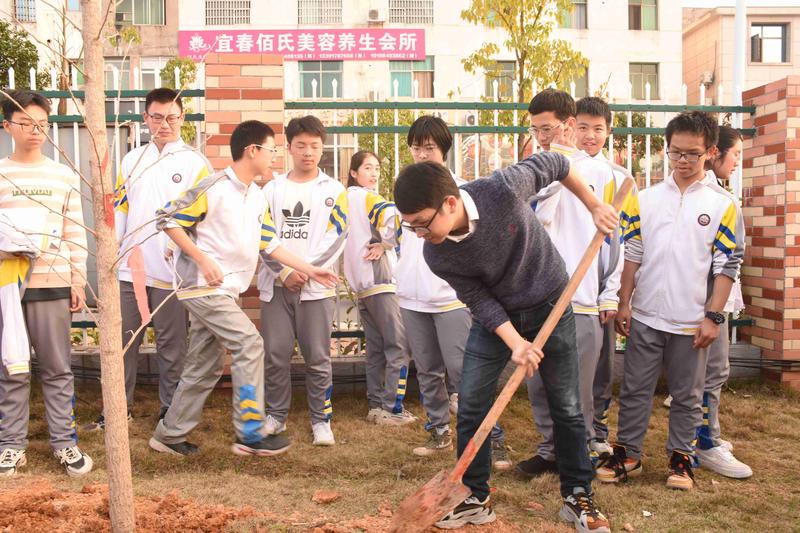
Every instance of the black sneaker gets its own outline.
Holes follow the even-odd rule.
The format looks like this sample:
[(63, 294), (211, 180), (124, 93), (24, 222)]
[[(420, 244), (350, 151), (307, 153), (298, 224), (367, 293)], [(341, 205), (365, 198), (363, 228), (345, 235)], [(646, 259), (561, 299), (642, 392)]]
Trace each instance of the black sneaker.
[(558, 467), (555, 461), (546, 460), (537, 454), (537, 455), (519, 463), (516, 468), (518, 473), (527, 478), (530, 479), (536, 478), (545, 473), (558, 473)]
[(598, 481), (606, 483), (612, 483), (625, 482), (631, 477), (635, 477), (641, 475), (642, 471), (642, 464), (641, 460), (630, 458), (627, 457), (627, 451), (625, 447), (616, 443), (613, 447), (613, 454), (603, 465), (596, 468), (595, 476)]
[(691, 490), (694, 486), (694, 477), (692, 469), (692, 460), (688, 455), (678, 451), (674, 451), (670, 459), (669, 475), (665, 485), (669, 488), (683, 490)]
[(490, 523), (496, 521), (496, 515), (492, 508), (489, 495), (482, 501), (476, 497), (470, 496), (461, 503), (453, 510), (435, 524), (436, 528), (447, 529), (456, 529), (471, 524), (477, 525)]
[(149, 444), (150, 448), (161, 453), (166, 453), (183, 457), (195, 454), (199, 452), (199, 448), (197, 445), (184, 441), (179, 443), (171, 444), (164, 443), (154, 438), (156, 437), (150, 437)]
[(575, 488), (573, 495), (568, 496), (563, 499), (563, 505), (559, 515), (561, 519), (567, 522), (573, 523), (576, 529), (580, 533), (610, 533), (610, 527), (607, 519), (596, 506), (591, 495), (587, 495), (585, 491), (581, 488)]
[[(105, 429), (105, 421), (104, 414), (101, 413), (97, 419), (93, 422), (84, 425), (82, 429), (85, 431), (101, 431)], [(127, 416), (128, 423), (133, 420), (131, 411), (128, 411)]]
[(289, 439), (282, 435), (268, 435), (258, 442), (252, 443), (244, 443), (238, 439), (231, 447), (233, 454), (240, 455), (273, 456), (278, 455), (287, 451), (291, 444)]

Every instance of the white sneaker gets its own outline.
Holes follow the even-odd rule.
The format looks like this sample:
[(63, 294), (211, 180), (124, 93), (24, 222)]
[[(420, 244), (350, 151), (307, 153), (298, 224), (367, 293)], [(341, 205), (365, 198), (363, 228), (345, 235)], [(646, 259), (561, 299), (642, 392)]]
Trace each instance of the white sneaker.
[(589, 455), (594, 467), (602, 466), (610, 459), (613, 454), (613, 448), (606, 440), (592, 439), (589, 444)]
[(671, 395), (668, 395), (665, 399), (662, 404), (663, 407), (668, 409), (671, 407), (672, 397)]
[(312, 424), (313, 440), (313, 445), (318, 446), (331, 446), (335, 444), (334, 436), (329, 421), (324, 422), (320, 422)]
[(736, 459), (730, 451), (722, 446), (717, 446), (706, 450), (696, 449), (695, 453), (701, 467), (706, 468), (724, 476), (737, 479), (744, 479), (752, 476), (752, 471), (749, 466)]
[(5, 448), (0, 454), (0, 476), (12, 477), (16, 475), (19, 468), (26, 465), (27, 461), (24, 449), (17, 449)]
[(384, 412), (382, 408), (370, 408), (366, 416), (366, 421), (372, 423), (378, 424), (380, 418)]
[(267, 435), (276, 435), (286, 431), (286, 426), (285, 422), (280, 422), (275, 418), (271, 415), (266, 415), (265, 424), (265, 431)]
[(68, 475), (72, 477), (76, 477), (84, 475), (90, 472), (93, 467), (93, 462), (91, 458), (80, 450), (77, 446), (72, 446), (54, 451), (54, 455), (65, 468)]
[(458, 407), (459, 393), (452, 393), (449, 398), (449, 410), (452, 416), (456, 418), (458, 411)]
[(722, 447), (726, 449), (731, 452), (733, 452), (734, 448), (732, 443), (729, 441), (722, 439), (720, 439), (720, 447)]
[(411, 424), (419, 420), (412, 413), (404, 409), (401, 413), (392, 413), (382, 409), (376, 423), (380, 425), (386, 425), (399, 426)]

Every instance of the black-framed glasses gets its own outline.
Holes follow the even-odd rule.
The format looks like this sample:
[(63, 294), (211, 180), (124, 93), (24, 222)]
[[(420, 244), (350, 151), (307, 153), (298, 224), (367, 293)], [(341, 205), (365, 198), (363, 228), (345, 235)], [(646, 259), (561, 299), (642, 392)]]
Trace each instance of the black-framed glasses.
[(43, 133), (49, 129), (49, 122), (45, 121), (39, 122), (19, 122), (8, 120), (6, 121), (10, 123), (19, 126), (23, 132), (32, 133), (37, 129)]
[(690, 153), (686, 153), (674, 151), (667, 151), (667, 156), (670, 160), (675, 161), (680, 161), (681, 157), (690, 163), (695, 163), (699, 161), (703, 154)]
[(411, 225), (404, 222), (401, 223), (401, 227), (408, 230), (413, 232), (420, 236), (426, 235), (430, 233), (430, 229), (429, 228), (441, 210), (441, 206), (434, 214), (428, 222), (424, 225)]
[(173, 125), (179, 121), (183, 114), (171, 114), (166, 116), (159, 114), (154, 114), (146, 113), (155, 124), (161, 124), (165, 119), (168, 124)]

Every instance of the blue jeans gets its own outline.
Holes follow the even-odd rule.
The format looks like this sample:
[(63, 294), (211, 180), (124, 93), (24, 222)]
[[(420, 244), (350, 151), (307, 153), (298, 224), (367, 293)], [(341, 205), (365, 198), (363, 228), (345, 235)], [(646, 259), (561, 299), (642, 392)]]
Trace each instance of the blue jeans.
[[(539, 367), (554, 424), (554, 436), (557, 462), (560, 474), (560, 488), (562, 496), (571, 495), (575, 487), (581, 487), (590, 495), (593, 472), (586, 444), (585, 427), (581, 410), (578, 373), (579, 369), (574, 318), (571, 307), (563, 315), (543, 349), (545, 356)], [(460, 392), (457, 431), (457, 444), (459, 458), (494, 402), (499, 376), (512, 354), (500, 337), (484, 328), (478, 321), (474, 320), (465, 351)], [(472, 463), (463, 476), (463, 483), (481, 500), (490, 494), (488, 482), (491, 471), (491, 453), (488, 439), (481, 447)], [(533, 340), (552, 309), (553, 303), (547, 302), (537, 307), (509, 314), (512, 324), (523, 337)]]

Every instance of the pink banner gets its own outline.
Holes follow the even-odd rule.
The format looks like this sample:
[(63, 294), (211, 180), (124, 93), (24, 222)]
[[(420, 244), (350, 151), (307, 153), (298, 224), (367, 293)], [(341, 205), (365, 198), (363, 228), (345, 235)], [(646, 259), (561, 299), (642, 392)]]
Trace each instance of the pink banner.
[(273, 53), (281, 55), (287, 60), (425, 60), (425, 34), (423, 29), (387, 29), (357, 28), (350, 29), (268, 30), (204, 30), (179, 32), (179, 45), (180, 55), (199, 60), (209, 51), (223, 54), (256, 53)]

